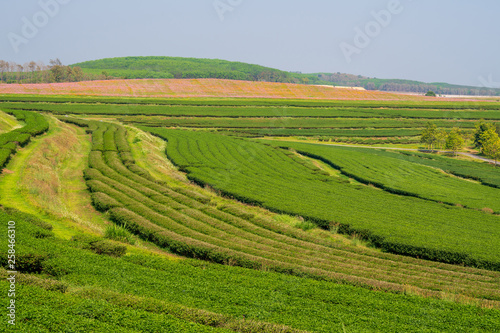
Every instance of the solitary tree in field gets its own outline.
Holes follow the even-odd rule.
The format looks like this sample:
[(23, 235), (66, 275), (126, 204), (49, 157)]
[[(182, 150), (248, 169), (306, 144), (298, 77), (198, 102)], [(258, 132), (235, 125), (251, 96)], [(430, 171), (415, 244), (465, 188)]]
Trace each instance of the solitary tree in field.
[(496, 161), (500, 159), (500, 138), (493, 127), (492, 127), (481, 135), (482, 148), (482, 152), (486, 155), (494, 159), (496, 167)]
[(495, 163), (495, 168), (499, 159), (500, 161), (500, 139), (497, 134), (497, 139), (491, 138), (483, 144), (483, 152), (488, 156), (494, 159)]
[(449, 134), (446, 140), (446, 143), (445, 148), (449, 150), (453, 151), (455, 157), (457, 155), (457, 151), (463, 148), (464, 144), (464, 140), (459, 129), (459, 128), (454, 127), (452, 130)]
[(438, 141), (438, 132), (437, 127), (436, 125), (431, 123), (432, 122), (428, 122), (426, 127), (422, 133), (420, 142), (427, 145), (427, 147), (431, 150), (432, 150), (434, 146)]
[(436, 93), (432, 91), (428, 91), (425, 95), (426, 96), (432, 97), (436, 97)]
[(475, 147), (480, 149), (482, 152), (483, 140), (484, 140), (488, 138), (488, 136), (483, 135), (487, 132), (495, 131), (495, 126), (491, 123), (487, 123), (482, 119), (480, 122), (475, 125), (476, 129), (476, 131), (474, 134), (474, 143)]

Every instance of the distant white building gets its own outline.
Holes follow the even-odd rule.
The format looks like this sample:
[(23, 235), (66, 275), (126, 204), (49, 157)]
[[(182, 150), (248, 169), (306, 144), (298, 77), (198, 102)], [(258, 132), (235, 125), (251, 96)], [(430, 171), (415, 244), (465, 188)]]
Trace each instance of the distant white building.
[(315, 86), (322, 87), (326, 87), (340, 89), (345, 89), (362, 90), (366, 90), (365, 88), (361, 87), (354, 87), (342, 86), (338, 86), (322, 85), (317, 85)]

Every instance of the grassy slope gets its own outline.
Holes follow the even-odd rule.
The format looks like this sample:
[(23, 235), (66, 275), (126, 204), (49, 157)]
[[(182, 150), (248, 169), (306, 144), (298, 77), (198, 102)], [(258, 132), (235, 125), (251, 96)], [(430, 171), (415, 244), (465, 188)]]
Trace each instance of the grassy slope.
[(92, 208), (85, 184), (82, 180), (82, 170), (87, 162), (87, 155), (90, 148), (90, 139), (82, 129), (71, 127), (51, 117), (50, 119), (53, 131), (49, 136), (43, 139), (27, 158), (20, 173), (23, 177), (18, 181), (19, 187), (19, 193), (30, 200), (32, 205), (61, 219), (67, 219), (93, 233), (102, 234), (104, 229), (105, 221), (101, 215)]
[(16, 118), (1, 111), (0, 112), (0, 134), (11, 131), (12, 130), (18, 128), (22, 126), (16, 119)]
[(7, 206), (16, 208), (20, 210), (40, 217), (41, 219), (54, 225), (54, 232), (61, 237), (69, 238), (74, 234), (74, 230), (55, 218), (50, 214), (41, 209), (34, 206), (27, 195), (19, 188), (27, 162), (33, 153), (42, 144), (45, 137), (53, 136), (56, 130), (52, 128), (44, 137), (32, 139), (33, 142), (23, 149), (19, 149), (15, 156), (9, 163), (0, 177), (0, 204)]

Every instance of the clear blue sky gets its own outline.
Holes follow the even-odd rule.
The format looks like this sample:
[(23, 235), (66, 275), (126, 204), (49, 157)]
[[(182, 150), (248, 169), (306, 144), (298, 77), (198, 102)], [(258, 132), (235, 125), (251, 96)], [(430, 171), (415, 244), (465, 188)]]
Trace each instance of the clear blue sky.
[[(155, 55), (215, 58), (253, 63), (290, 71), (315, 72), (343, 72), (382, 78), (399, 78), (433, 82), (446, 82), (479, 86), (486, 84), (500, 85), (500, 26), (498, 19), (500, 12), (500, 0), (472, 0), (353, 0), (349, 1), (319, 0), (144, 0), (31, 0), (13, 1), (1, 0), (0, 5), (0, 59), (23, 63), (31, 60), (48, 62), (49, 59), (58, 57), (66, 64), (101, 58), (140, 55)], [(371, 12), (392, 9), (391, 17), (383, 16), (378, 24)], [(41, 3), (62, 2), (57, 9), (49, 5), (50, 15), (44, 14)], [(357, 28), (370, 34), (367, 39), (359, 36)], [(36, 23), (40, 26), (36, 32), (25, 27)]]

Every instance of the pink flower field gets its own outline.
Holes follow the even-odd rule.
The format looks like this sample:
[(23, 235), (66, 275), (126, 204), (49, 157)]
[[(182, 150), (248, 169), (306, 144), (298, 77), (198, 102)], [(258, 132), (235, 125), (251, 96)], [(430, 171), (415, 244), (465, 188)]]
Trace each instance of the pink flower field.
[(144, 80), (120, 80), (90, 81), (70, 83), (35, 84), (0, 84), (0, 94), (9, 94), (77, 95), (86, 96), (96, 95), (103, 96), (157, 97), (210, 97), (275, 98), (304, 99), (334, 99), (357, 100), (405, 100), (426, 99), (423, 97), (373, 91), (366, 91), (351, 89), (341, 89), (328, 87), (280, 83), (257, 82), (211, 79), (146, 79)]
[[(152, 97), (166, 98), (171, 97), (197, 97), (264, 98), (305, 99), (365, 100), (437, 100), (431, 97), (384, 92), (296, 84), (210, 79), (139, 79), (137, 80), (113, 80), (74, 82), (70, 83), (35, 84), (0, 84), (0, 94), (30, 94), (53, 95), (101, 96)], [(450, 98), (439, 98), (439, 100), (457, 100)], [(463, 101), (478, 99), (459, 99)]]

